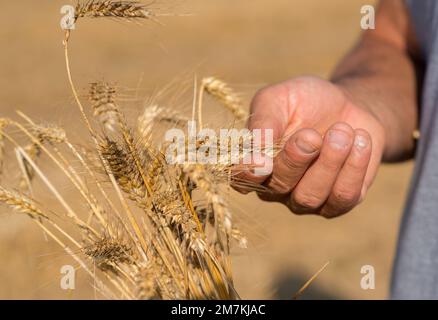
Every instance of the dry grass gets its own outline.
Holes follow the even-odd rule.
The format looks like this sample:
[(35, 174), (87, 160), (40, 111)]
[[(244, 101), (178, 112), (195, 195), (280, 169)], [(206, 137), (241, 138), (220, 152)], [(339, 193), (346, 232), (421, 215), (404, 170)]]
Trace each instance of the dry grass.
[[(70, 31), (66, 31), (64, 44), (67, 74), (75, 100), (91, 138), (92, 145), (84, 148), (71, 142), (62, 128), (37, 124), (20, 111), (21, 122), (10, 119), (0, 119), (0, 166), (4, 157), (3, 153), (5, 142), (15, 151), (20, 178), (16, 181), (13, 174), (9, 178), (12, 182), (9, 188), (0, 187), (0, 202), (21, 213), (28, 214), (49, 237), (63, 248), (92, 279), (96, 290), (102, 297), (114, 299), (240, 299), (234, 287), (230, 256), (232, 245), (246, 246), (247, 240), (233, 224), (233, 214), (227, 202), (227, 193), (231, 185), (259, 191), (267, 191), (235, 178), (236, 168), (228, 164), (204, 165), (188, 163), (173, 165), (167, 163), (164, 156), (166, 143), (154, 137), (153, 133), (157, 126), (168, 128), (184, 122), (186, 118), (175, 110), (154, 104), (147, 105), (144, 113), (138, 118), (136, 129), (129, 125), (122, 108), (118, 103), (116, 86), (103, 81), (91, 83), (88, 97), (89, 106), (85, 106), (80, 98), (73, 81), (69, 55)], [(156, 15), (136, 1), (90, 1), (78, 4), (76, 19), (106, 17), (127, 20), (148, 19)], [(245, 121), (248, 116), (237, 94), (223, 81), (210, 77), (195, 85), (193, 120), (197, 115), (202, 127), (203, 95), (208, 93), (233, 114), (236, 121)], [(40, 158), (45, 158), (50, 165), (50, 169), (63, 175), (84, 205), (79, 208), (65, 199), (61, 191), (67, 186), (54, 183), (39, 165)], [(33, 188), (37, 179), (43, 191), (48, 191), (57, 202), (51, 209), (39, 204)], [(201, 141), (196, 148), (202, 148), (205, 142)], [(89, 111), (93, 112), (94, 120), (88, 116)]]
[[(187, 163), (180, 165), (170, 165), (164, 160), (165, 144), (151, 138), (153, 128), (163, 122), (168, 125), (184, 118), (175, 111), (155, 106), (147, 106), (145, 113), (138, 119), (136, 131), (130, 127), (116, 99), (116, 88), (105, 82), (91, 83), (88, 100), (91, 107), (84, 107), (73, 83), (68, 54), (69, 30), (64, 43), (68, 78), (76, 101), (92, 140), (91, 151), (84, 152), (70, 140), (62, 128), (38, 125), (21, 112), (24, 123), (9, 119), (0, 119), (0, 151), (5, 140), (14, 149), (22, 176), (10, 189), (0, 188), (0, 201), (18, 212), (25, 213), (35, 220), (40, 227), (84, 268), (94, 280), (96, 290), (108, 298), (135, 299), (235, 299), (240, 298), (234, 288), (230, 259), (230, 248), (234, 244), (246, 245), (246, 240), (233, 225), (233, 217), (226, 201), (226, 191), (230, 186), (232, 170), (230, 165), (206, 166)], [(78, 4), (76, 20), (86, 17), (108, 17), (124, 19), (143, 19), (154, 15), (138, 2), (122, 1), (90, 1)], [(39, 159), (45, 157), (51, 164), (51, 169), (61, 172), (85, 204), (80, 210), (65, 200), (60, 190), (66, 187), (54, 184), (38, 165)], [(245, 114), (232, 96), (232, 91), (221, 81), (208, 79), (198, 89), (202, 96), (205, 90), (219, 100), (241, 120)], [(40, 208), (34, 199), (33, 184), (37, 178), (56, 200), (62, 209)], [(88, 109), (92, 110), (98, 125), (87, 116)], [(92, 272), (94, 266), (99, 272)]]
[[(116, 85), (119, 93), (129, 93), (124, 87), (132, 88), (128, 97), (119, 95), (120, 103), (133, 129), (137, 115), (143, 111), (143, 98), (166, 86), (176, 76), (191, 91), (193, 69), (200, 77), (213, 75), (225, 80), (240, 94), (245, 105), (258, 88), (296, 75), (312, 73), (325, 77), (345, 51), (354, 43), (359, 32), (360, 7), (363, 1), (317, 1), (277, 0), (266, 5), (266, 1), (254, 0), (249, 7), (246, 1), (158, 0), (149, 8), (156, 13), (156, 6), (163, 12), (192, 12), (194, 16), (182, 18), (163, 17), (159, 19), (166, 27), (142, 19), (143, 28), (131, 23), (94, 19), (79, 22), (72, 45), (74, 77), (84, 103), (90, 109), (86, 99), (88, 83), (105, 79)], [(248, 251), (232, 250), (234, 284), (243, 298), (256, 299), (289, 297), (327, 260), (333, 262), (301, 298), (323, 298), (384, 299), (387, 293), (399, 219), (413, 163), (400, 165), (383, 167), (366, 201), (350, 215), (329, 223), (321, 219), (291, 215), (284, 206), (258, 201), (255, 194), (244, 196), (231, 192), (230, 204), (234, 215), (233, 220), (248, 238)], [(17, 39), (1, 50), (0, 59), (3, 69), (1, 100), (3, 105), (0, 117), (15, 117), (13, 110), (18, 108), (31, 116), (38, 124), (50, 122), (66, 129), (71, 140), (89, 146), (86, 132), (71, 101), (71, 93), (62, 76), (62, 64), (60, 52), (59, 8), (65, 1), (41, 1), (32, 13), (23, 8), (34, 3), (30, 0), (3, 2), (1, 15), (4, 25), (17, 26), (3, 29), (2, 40)], [(0, 206), (0, 254), (1, 258), (0, 296), (4, 298), (37, 299), (93, 298), (88, 278), (82, 270), (77, 273), (76, 290), (66, 292), (59, 287), (60, 267), (73, 260), (61, 252), (53, 241), (46, 243), (36, 225), (26, 216), (10, 214), (9, 208)], [(376, 290), (362, 291), (356, 279), (363, 263), (371, 263), (378, 269)], [(210, 127), (213, 120), (224, 127), (232, 121), (229, 114), (206, 96), (205, 120)], [(158, 107), (172, 106), (185, 111), (184, 116), (190, 118), (190, 93), (186, 92), (183, 100), (172, 103), (169, 96), (154, 103)], [(38, 163), (57, 185), (65, 185), (50, 168), (45, 157)], [(34, 185), (36, 198), (52, 209), (51, 199), (41, 197), (41, 189), (37, 178)], [(77, 204), (75, 191), (68, 187), (60, 190), (70, 203)], [(4, 168), (6, 176), (13, 174), (14, 160), (7, 156)], [(153, 47), (158, 43), (165, 43), (166, 56), (161, 48)], [(9, 188), (7, 177), (2, 177), (0, 184)], [(289, 41), (284, 42), (284, 32), (287, 28)], [(247, 215), (245, 222), (239, 221), (243, 214)], [(138, 87), (138, 100), (133, 101)], [(29, 83), (33, 83), (32, 90), (27, 90)], [(13, 154), (7, 146), (7, 155)], [(24, 12), (18, 16), (13, 12)]]

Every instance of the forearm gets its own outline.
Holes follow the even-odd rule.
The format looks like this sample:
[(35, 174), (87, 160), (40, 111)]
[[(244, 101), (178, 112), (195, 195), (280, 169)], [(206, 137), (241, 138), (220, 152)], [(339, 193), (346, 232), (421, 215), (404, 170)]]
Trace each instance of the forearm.
[(344, 60), (339, 66), (332, 77), (332, 81), (344, 88), (353, 103), (372, 112), (385, 128), (385, 142), (384, 161), (398, 161), (412, 156), (414, 148), (414, 140), (412, 135), (417, 126), (417, 85), (414, 64), (408, 53), (385, 40), (371, 34), (366, 34), (356, 48)]

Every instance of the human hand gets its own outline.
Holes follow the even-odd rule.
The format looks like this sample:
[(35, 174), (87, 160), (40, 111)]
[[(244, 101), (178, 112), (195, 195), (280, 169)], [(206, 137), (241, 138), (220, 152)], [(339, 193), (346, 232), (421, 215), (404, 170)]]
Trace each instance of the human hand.
[(287, 81), (261, 90), (252, 101), (251, 115), (248, 125), (248, 129), (273, 129), (275, 142), (282, 141), (283, 149), (274, 159), (272, 175), (266, 176), (257, 176), (248, 171), (240, 173), (239, 178), (259, 184), (263, 184), (270, 192), (259, 192), (260, 198), (267, 201), (276, 201), (286, 204), (292, 212), (299, 214), (317, 214), (329, 218), (341, 215), (349, 211), (362, 201), (375, 176), (381, 161), (385, 141), (384, 128), (375, 116), (363, 106), (358, 106), (343, 88), (324, 80), (314, 77), (303, 77)]

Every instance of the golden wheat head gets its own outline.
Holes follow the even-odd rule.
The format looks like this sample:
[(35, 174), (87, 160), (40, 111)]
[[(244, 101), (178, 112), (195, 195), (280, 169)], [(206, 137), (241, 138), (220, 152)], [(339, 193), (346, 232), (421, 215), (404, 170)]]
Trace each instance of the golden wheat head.
[(84, 17), (89, 18), (106, 18), (133, 19), (148, 19), (153, 16), (152, 12), (149, 10), (142, 4), (137, 1), (125, 1), (103, 0), (90, 0), (87, 2), (77, 4), (76, 9), (75, 20), (77, 20)]

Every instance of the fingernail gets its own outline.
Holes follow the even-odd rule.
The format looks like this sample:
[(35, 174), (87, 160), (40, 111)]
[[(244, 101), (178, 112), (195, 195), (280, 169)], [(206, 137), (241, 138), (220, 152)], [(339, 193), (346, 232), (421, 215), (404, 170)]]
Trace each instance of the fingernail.
[(329, 133), (329, 142), (331, 146), (337, 149), (345, 149), (350, 143), (350, 138), (348, 134), (342, 131), (338, 130), (331, 130)]
[(354, 145), (359, 149), (365, 149), (368, 145), (368, 139), (362, 136), (358, 135), (355, 138)]
[(307, 154), (311, 154), (317, 151), (317, 148), (313, 145), (307, 141), (303, 139), (297, 139), (296, 142), (297, 147), (303, 152)]

